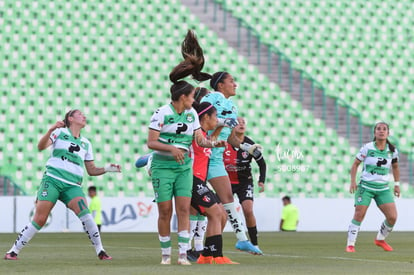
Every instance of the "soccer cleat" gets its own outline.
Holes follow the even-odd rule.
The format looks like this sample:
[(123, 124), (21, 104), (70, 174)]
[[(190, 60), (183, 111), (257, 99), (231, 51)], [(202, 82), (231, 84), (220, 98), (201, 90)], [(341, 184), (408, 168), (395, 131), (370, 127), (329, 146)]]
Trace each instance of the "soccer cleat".
[(4, 258), (6, 260), (18, 260), (17, 255), (15, 252), (12, 251), (8, 253), (7, 252)]
[(351, 245), (350, 245), (348, 246), (347, 246), (345, 250), (347, 252), (351, 252), (349, 253), (355, 252), (355, 247)]
[(263, 255), (263, 252), (257, 247), (253, 246), (251, 242), (247, 240), (245, 241), (238, 241), (235, 246), (235, 248), (241, 251), (244, 251), (254, 255)]
[(374, 241), (375, 245), (376, 245), (383, 248), (384, 251), (393, 251), (393, 249), (390, 245), (385, 242), (385, 240), (377, 240), (375, 239)]
[(169, 255), (162, 255), (162, 259), (160, 264), (165, 265), (170, 265), (171, 263), (171, 256)]
[(201, 251), (189, 250), (187, 250), (187, 259), (192, 262), (196, 262), (199, 257), (201, 253)]
[(104, 250), (103, 250), (99, 252), (98, 257), (100, 260), (112, 260), (112, 257), (107, 254)]
[(239, 264), (238, 262), (234, 262), (229, 259), (228, 257), (223, 256), (221, 257), (217, 257), (213, 258), (212, 264)]
[(197, 263), (200, 264), (212, 264), (213, 262), (213, 257), (211, 256), (206, 256), (200, 255), (198, 259), (197, 258)]
[(192, 265), (190, 261), (187, 259), (187, 255), (185, 254), (180, 254), (177, 262), (180, 265)]

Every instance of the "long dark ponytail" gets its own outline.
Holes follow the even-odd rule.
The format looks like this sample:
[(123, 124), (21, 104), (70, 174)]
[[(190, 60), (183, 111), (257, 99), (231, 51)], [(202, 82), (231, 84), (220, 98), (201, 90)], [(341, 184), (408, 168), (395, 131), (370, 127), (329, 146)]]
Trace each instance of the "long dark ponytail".
[(174, 67), (169, 76), (170, 80), (174, 83), (173, 84), (170, 89), (171, 95), (171, 99), (174, 101), (178, 100), (181, 95), (188, 95), (193, 91), (194, 86), (183, 80), (179, 80), (191, 75), (196, 81), (204, 81), (211, 78), (211, 75), (201, 72), (204, 65), (204, 59), (203, 52), (193, 31), (192, 30), (188, 30), (187, 34), (181, 45), (181, 52), (184, 60)]

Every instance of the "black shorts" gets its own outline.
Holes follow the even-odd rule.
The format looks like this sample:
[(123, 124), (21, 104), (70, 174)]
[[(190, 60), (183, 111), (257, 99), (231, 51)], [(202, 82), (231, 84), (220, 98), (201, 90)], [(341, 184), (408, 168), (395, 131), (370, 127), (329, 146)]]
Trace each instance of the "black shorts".
[(219, 201), (216, 195), (213, 191), (209, 189), (205, 182), (198, 178), (193, 176), (193, 185), (191, 202), (191, 206), (193, 206), (199, 213), (204, 215), (205, 213), (205, 208), (209, 208), (213, 206), (215, 204), (219, 203)]
[(252, 200), (253, 202), (253, 195), (254, 191), (253, 186), (253, 182), (251, 181), (249, 182), (241, 182), (237, 184), (231, 184), (232, 188), (232, 192), (233, 194), (237, 194), (240, 203), (241, 203), (246, 200)]

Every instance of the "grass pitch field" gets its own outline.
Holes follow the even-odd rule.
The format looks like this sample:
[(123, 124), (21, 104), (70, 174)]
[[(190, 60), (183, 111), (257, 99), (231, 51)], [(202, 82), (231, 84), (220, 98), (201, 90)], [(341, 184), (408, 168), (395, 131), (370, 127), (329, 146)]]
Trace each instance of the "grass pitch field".
[[(346, 232), (324, 233), (303, 232), (289, 233), (282, 232), (260, 233), (259, 242), (261, 248), (264, 252), (265, 256), (255, 256), (234, 250), (235, 236), (231, 233), (224, 233), (224, 254), (241, 265), (204, 265), (180, 266), (176, 264), (177, 253), (176, 246), (176, 234), (173, 234), (173, 250), (172, 266), (160, 266), (160, 251), (156, 233), (108, 233), (102, 232), (102, 236), (105, 248), (114, 259), (110, 261), (99, 261), (85, 233), (38, 233), (27, 247), (20, 253), (18, 261), (0, 261), (0, 274), (14, 274), (18, 273), (39, 274), (164, 274), (172, 275), (177, 274), (326, 274), (414, 274), (414, 234), (410, 232), (393, 232), (387, 240), (394, 247), (394, 252), (386, 252), (372, 243), (376, 232), (360, 232), (356, 249), (357, 253), (345, 253)], [(0, 234), (0, 249), (3, 254), (8, 250), (15, 239), (16, 234)]]

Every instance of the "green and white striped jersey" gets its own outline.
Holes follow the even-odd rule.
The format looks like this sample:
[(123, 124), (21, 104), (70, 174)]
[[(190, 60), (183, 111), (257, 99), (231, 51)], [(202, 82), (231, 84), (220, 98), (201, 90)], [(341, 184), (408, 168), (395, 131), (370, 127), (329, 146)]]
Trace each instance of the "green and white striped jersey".
[[(163, 106), (156, 110), (151, 119), (149, 127), (151, 129), (160, 132), (159, 141), (165, 144), (169, 144), (188, 151), (191, 145), (195, 131), (200, 128), (199, 118), (196, 112), (193, 108), (184, 111), (179, 115), (171, 104)], [(155, 151), (156, 153), (164, 155), (169, 155), (169, 152), (161, 151)]]
[(392, 163), (398, 161), (398, 150), (395, 148), (395, 152), (391, 152), (387, 144), (385, 150), (380, 150), (376, 147), (375, 142), (376, 141), (365, 144), (360, 150), (360, 151), (355, 157), (363, 163), (363, 170), (361, 176), (361, 182), (366, 188), (370, 189), (379, 190), (383, 190), (388, 189), (389, 176), (390, 170)]
[(68, 184), (75, 185), (81, 185), (83, 179), (84, 169), (84, 161), (93, 161), (94, 157), (93, 158), (92, 146), (88, 139), (81, 136), (78, 138), (74, 138), (69, 128), (58, 128), (51, 133), (50, 138), (53, 141), (51, 155), (46, 164), (46, 175), (57, 179)]

